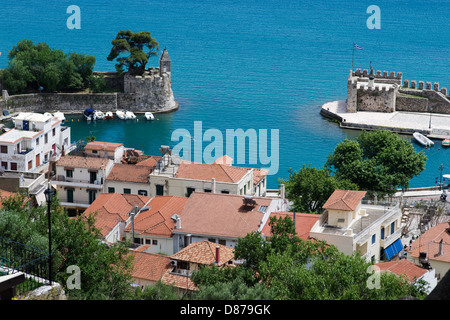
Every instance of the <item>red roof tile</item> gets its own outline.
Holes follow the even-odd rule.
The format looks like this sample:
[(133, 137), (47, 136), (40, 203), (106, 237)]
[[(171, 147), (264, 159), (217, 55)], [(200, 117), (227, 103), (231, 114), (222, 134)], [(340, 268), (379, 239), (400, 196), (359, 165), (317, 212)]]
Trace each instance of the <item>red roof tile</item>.
[[(309, 233), (311, 229), (320, 217), (320, 214), (296, 213), (296, 230), (297, 236), (303, 239), (307, 240), (309, 237)], [(262, 230), (262, 234), (267, 236), (271, 236), (271, 228), (269, 225), (270, 218), (275, 217), (278, 219), (288, 216), (293, 220), (293, 212), (274, 212), (270, 214), (269, 218), (266, 223)]]
[[(171, 217), (175, 214), (180, 215), (186, 202), (187, 202), (188, 198), (175, 196), (156, 196), (146, 205), (150, 207), (149, 210), (141, 212), (134, 218), (134, 232), (143, 235), (147, 235), (165, 237), (171, 237), (176, 223)], [(129, 224), (125, 229), (125, 231), (131, 231), (131, 227)]]
[(134, 255), (134, 262), (132, 274), (133, 278), (156, 282), (162, 279), (163, 275), (171, 270), (170, 258), (166, 256), (161, 255), (147, 252), (143, 251), (134, 250), (130, 250), (129, 255)]
[(100, 229), (102, 235), (105, 236), (116, 226), (119, 221), (126, 221), (129, 217), (129, 211), (136, 206), (139, 208), (143, 207), (152, 197), (128, 194), (110, 193), (101, 193), (95, 200), (85, 211), (82, 215), (87, 216), (92, 214), (96, 214), (96, 219), (95, 226)]
[(87, 143), (85, 147), (85, 150), (97, 150), (114, 151), (119, 147), (124, 145), (121, 143), (105, 142), (97, 141), (93, 141), (88, 143)]
[(322, 207), (324, 209), (328, 209), (339, 210), (350, 211), (355, 210), (358, 205), (367, 192), (365, 191), (341, 190), (337, 189), (333, 193)]
[(103, 165), (105, 168), (107, 164), (113, 161), (107, 158), (76, 156), (67, 155), (62, 157), (56, 162), (56, 166), (70, 167), (77, 168), (100, 169)]
[[(411, 244), (408, 251), (413, 257), (419, 257), (419, 252), (426, 252), (429, 260), (435, 260), (447, 262), (450, 262), (450, 223), (445, 222), (432, 227), (424, 233), (413, 242)], [(442, 240), (442, 254), (439, 254), (440, 243)]]
[(248, 233), (258, 230), (262, 219), (264, 216), (264, 212), (260, 211), (261, 206), (269, 206), (274, 199), (261, 197), (254, 197), (255, 205), (253, 206), (244, 205), (243, 200), (244, 197), (239, 195), (223, 194), (205, 193), (193, 192), (187, 201), (181, 214), (181, 228), (176, 230), (178, 232), (207, 235), (211, 235), (229, 237), (243, 237)]
[(115, 163), (113, 167), (108, 175), (106, 180), (117, 181), (131, 182), (142, 183), (148, 183), (150, 173), (154, 170), (148, 166), (140, 166), (131, 164)]
[(165, 273), (161, 280), (164, 283), (168, 285), (174, 286), (178, 288), (191, 291), (195, 291), (198, 290), (198, 286), (197, 288), (194, 283), (189, 277), (178, 274), (168, 272), (166, 273)]
[(251, 168), (236, 167), (224, 164), (219, 164), (195, 163), (186, 161), (182, 161), (179, 166), (177, 172), (175, 176), (177, 178), (199, 180), (205, 180), (210, 181), (214, 177), (216, 181), (221, 182), (236, 183), (240, 181), (248, 172)]
[(215, 263), (216, 259), (216, 248), (219, 247), (219, 261), (218, 266), (225, 264), (234, 258), (234, 249), (230, 247), (223, 245), (204, 240), (205, 241), (201, 241), (192, 243), (186, 247), (171, 256), (172, 259), (185, 261), (198, 264), (205, 265), (211, 265)]
[(389, 271), (400, 276), (405, 276), (409, 282), (413, 282), (425, 274), (428, 271), (416, 265), (412, 262), (405, 259), (400, 260), (385, 262), (376, 263), (375, 265), (379, 267), (381, 271)]

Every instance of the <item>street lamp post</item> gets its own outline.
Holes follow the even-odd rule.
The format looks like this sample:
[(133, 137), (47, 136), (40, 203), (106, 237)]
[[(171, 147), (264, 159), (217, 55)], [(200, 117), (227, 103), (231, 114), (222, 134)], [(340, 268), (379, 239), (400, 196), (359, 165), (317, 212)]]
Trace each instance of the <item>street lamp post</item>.
[(52, 260), (51, 239), (51, 203), (54, 193), (51, 189), (49, 185), (48, 187), (44, 192), (46, 199), (47, 204), (48, 228), (48, 232), (49, 252), (49, 260), (48, 264), (49, 270), (49, 275), (48, 273), (50, 285), (52, 285)]

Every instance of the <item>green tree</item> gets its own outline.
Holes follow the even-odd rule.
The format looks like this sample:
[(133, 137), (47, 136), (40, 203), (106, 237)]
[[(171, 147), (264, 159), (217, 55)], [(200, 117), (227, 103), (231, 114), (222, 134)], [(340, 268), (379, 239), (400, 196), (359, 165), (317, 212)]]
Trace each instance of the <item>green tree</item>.
[(117, 35), (116, 38), (111, 41), (113, 46), (107, 58), (108, 61), (116, 60), (117, 62), (115, 66), (117, 71), (121, 73), (127, 71), (133, 74), (142, 74), (145, 70), (146, 65), (150, 58), (157, 55), (157, 50), (159, 50), (159, 45), (156, 39), (152, 38), (149, 31), (136, 32), (120, 30)]
[(286, 197), (293, 202), (293, 210), (297, 212), (312, 213), (321, 211), (322, 206), (336, 189), (357, 190), (359, 186), (345, 179), (336, 179), (328, 168), (317, 168), (303, 165), (303, 167), (298, 171), (290, 171), (288, 180), (284, 180), (280, 179), (280, 183), (284, 183), (286, 190)]
[(335, 173), (335, 177), (339, 180), (345, 179), (354, 183), (362, 190), (371, 191), (376, 193), (381, 196), (387, 195), (392, 195), (398, 187), (406, 190), (409, 186), (409, 181), (414, 177), (419, 175), (424, 169), (427, 158), (423, 152), (417, 152), (409, 141), (388, 130), (375, 130), (373, 131), (363, 131), (361, 135), (356, 140), (350, 140), (346, 139), (338, 144), (333, 153), (329, 155), (326, 166)]

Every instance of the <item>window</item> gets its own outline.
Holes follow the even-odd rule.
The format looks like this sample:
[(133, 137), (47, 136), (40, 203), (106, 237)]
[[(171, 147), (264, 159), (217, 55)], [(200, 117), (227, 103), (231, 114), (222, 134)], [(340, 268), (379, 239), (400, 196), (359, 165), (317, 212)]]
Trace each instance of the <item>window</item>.
[(39, 138), (40, 137), (36, 138), (36, 145), (39, 145)]
[(162, 185), (155, 185), (156, 187), (156, 195), (159, 195), (160, 196), (164, 195), (164, 186)]
[(124, 194), (131, 194), (131, 189), (127, 188), (124, 188), (123, 191)]
[(13, 171), (17, 171), (17, 163), (13, 162), (11, 162), (11, 170)]
[(1, 165), (6, 171), (8, 168), (8, 162), (2, 161), (1, 164)]
[(113, 187), (108, 187), (108, 193), (115, 193), (115, 188)]
[(210, 189), (204, 189), (204, 192), (208, 192), (210, 193), (213, 191)]
[(2, 145), (0, 149), (1, 149), (0, 152), (3, 153), (8, 153), (8, 146)]
[(94, 202), (96, 198), (96, 191), (92, 190), (89, 190), (89, 204), (93, 204), (91, 203)]
[(385, 234), (385, 229), (383, 226), (381, 229), (381, 240), (384, 240)]
[(151, 239), (145, 239), (145, 244), (150, 245), (151, 245)]
[(97, 179), (97, 171), (91, 171), (89, 172), (90, 174), (90, 183), (93, 184), (94, 184)]
[(28, 163), (28, 170), (31, 170), (32, 168), (32, 161), (31, 159)]
[(187, 187), (187, 191), (186, 194), (188, 198), (195, 190), (195, 188), (189, 187)]
[(66, 171), (66, 177), (69, 178), (73, 178), (73, 169), (68, 169), (64, 170)]
[(92, 150), (93, 155), (94, 154), (97, 154), (99, 152), (96, 150)]
[(152, 245), (157, 245), (158, 243), (158, 241), (156, 240), (152, 240)]
[(391, 223), (391, 234), (393, 234), (395, 230), (395, 221)]
[(260, 212), (261, 212), (265, 213), (268, 207), (269, 206), (264, 206), (262, 204), (258, 210)]
[(56, 128), (53, 128), (52, 131), (52, 136), (55, 136), (56, 132)]
[(221, 193), (224, 194), (228, 194), (231, 192), (228, 190), (222, 190)]
[(44, 143), (47, 144), (48, 142), (48, 133), (45, 133), (44, 138)]
[(374, 234), (372, 235), (372, 239), (371, 243), (374, 244), (376, 239), (376, 234)]
[(222, 245), (226, 245), (226, 240), (220, 239), (219, 239), (218, 243)]
[(145, 190), (138, 190), (138, 195), (147, 196), (147, 191)]

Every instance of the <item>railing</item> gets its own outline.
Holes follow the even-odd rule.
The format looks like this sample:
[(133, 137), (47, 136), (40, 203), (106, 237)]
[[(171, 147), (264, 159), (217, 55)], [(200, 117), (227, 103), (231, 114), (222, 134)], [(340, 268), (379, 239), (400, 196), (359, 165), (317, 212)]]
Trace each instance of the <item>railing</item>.
[(13, 274), (18, 272), (22, 272), (25, 274), (26, 280), (17, 286), (17, 293), (20, 294), (34, 289), (45, 284), (49, 284), (48, 277), (48, 265), (49, 255), (47, 251), (42, 250), (29, 246), (4, 238), (0, 237), (0, 275)]

